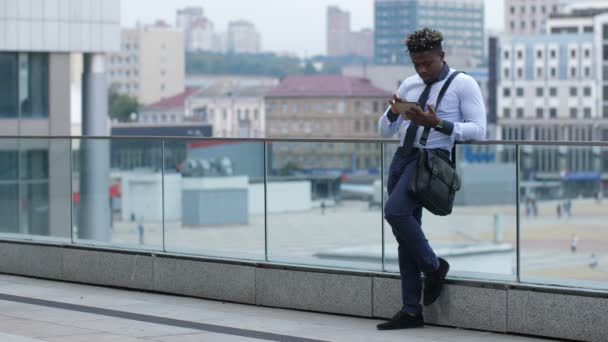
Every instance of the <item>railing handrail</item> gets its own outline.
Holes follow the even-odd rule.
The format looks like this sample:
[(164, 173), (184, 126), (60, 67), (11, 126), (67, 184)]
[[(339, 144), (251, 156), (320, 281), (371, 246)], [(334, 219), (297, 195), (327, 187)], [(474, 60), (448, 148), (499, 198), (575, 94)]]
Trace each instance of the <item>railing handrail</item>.
[[(243, 138), (221, 137), (181, 136), (61, 136), (57, 135), (49, 136), (27, 136), (23, 135), (19, 136), (7, 135), (2, 135), (0, 140), (11, 139), (30, 139), (65, 140), (69, 139), (76, 140), (174, 140), (186, 140), (190, 141), (195, 140), (218, 141), (257, 142), (316, 142), (339, 143), (398, 143), (398, 139), (344, 138)], [(608, 147), (608, 141), (581, 141), (577, 142), (571, 141), (540, 141), (518, 140), (487, 140), (483, 141), (476, 141), (456, 142), (460, 145), (492, 145), (513, 146), (517, 145), (540, 146), (603, 146)]]

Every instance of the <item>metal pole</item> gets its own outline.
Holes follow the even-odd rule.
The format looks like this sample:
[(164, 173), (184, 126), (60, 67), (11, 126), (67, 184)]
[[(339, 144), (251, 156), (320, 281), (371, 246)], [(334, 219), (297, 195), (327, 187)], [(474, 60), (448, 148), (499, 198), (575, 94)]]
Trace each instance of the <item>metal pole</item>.
[(520, 225), (520, 150), (519, 145), (516, 145), (515, 155), (516, 163), (516, 280), (518, 283), (521, 282), (521, 249), (520, 240), (521, 236)]

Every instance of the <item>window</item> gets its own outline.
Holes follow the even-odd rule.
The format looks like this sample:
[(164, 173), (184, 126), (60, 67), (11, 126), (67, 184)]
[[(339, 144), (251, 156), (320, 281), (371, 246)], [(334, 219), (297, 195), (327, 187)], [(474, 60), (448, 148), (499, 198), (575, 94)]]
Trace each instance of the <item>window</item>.
[(537, 108), (536, 111), (536, 117), (540, 119), (542, 119), (544, 115), (543, 110), (543, 108)]
[(537, 67), (537, 78), (541, 78), (543, 75), (543, 69), (539, 67), (538, 69)]
[(549, 115), (550, 113), (550, 118), (557, 118), (557, 109), (555, 108), (550, 108)]
[(521, 51), (517, 51), (517, 59), (522, 59), (523, 57), (523, 52)]
[(557, 95), (557, 89), (556, 87), (553, 87), (549, 88), (549, 95), (552, 97), (556, 97)]
[(522, 68), (518, 68), (517, 71), (517, 76), (518, 78), (522, 78), (523, 76), (523, 70)]
[(504, 54), (504, 59), (509, 59), (509, 51), (505, 51)]
[(552, 67), (550, 70), (551, 77), (555, 77), (556, 75), (556, 68)]
[(514, 6), (510, 6), (510, 12), (511, 14), (515, 14), (515, 7)]
[(574, 67), (572, 67), (570, 71), (571, 78), (572, 77), (576, 77), (576, 68)]
[(544, 88), (540, 87), (536, 88), (536, 95), (537, 97), (541, 97), (544, 96)]
[(573, 108), (575, 107), (571, 108), (570, 109), (570, 118), (575, 119), (577, 118), (577, 108)]
[(503, 108), (503, 118), (506, 118), (507, 119), (511, 117), (511, 109), (509, 108)]
[(509, 78), (510, 77), (509, 74), (509, 69), (505, 68), (504, 71), (504, 76), (505, 78)]
[(577, 88), (575, 87), (570, 87), (569, 93), (570, 91), (570, 96), (577, 96)]
[(584, 110), (584, 118), (589, 119), (587, 118), (591, 118), (591, 108), (587, 107), (585, 107)]
[(590, 67), (585, 67), (584, 70), (585, 77), (590, 77)]
[(538, 50), (537, 53), (537, 55), (536, 55), (538, 59), (541, 59), (542, 57), (542, 50)]
[(520, 87), (516, 89), (516, 96), (519, 97), (523, 97), (524, 95), (524, 89)]
[(557, 58), (556, 57), (556, 50), (551, 49), (553, 50), (550, 51), (550, 57), (553, 59)]
[(583, 95), (589, 97), (593, 94), (592, 93), (591, 87), (584, 87), (583, 90)]
[(574, 49), (570, 51), (570, 54), (571, 58), (576, 58), (576, 49), (575, 51)]
[(525, 21), (521, 21), (520, 25), (521, 29), (525, 29), (526, 25), (525, 26), (526, 22)]
[(506, 97), (510, 97), (511, 95), (511, 89), (509, 88), (503, 88), (503, 96)]
[(590, 51), (589, 49), (585, 49), (584, 52), (584, 56), (585, 58), (589, 58), (590, 56)]
[(524, 109), (522, 108), (517, 108), (516, 112), (517, 118), (523, 118), (524, 114)]
[(29, 54), (23, 53), (0, 53), (0, 77), (3, 81), (0, 84), (0, 118), (15, 118), (19, 117), (32, 118), (44, 118), (48, 117), (49, 98), (49, 69), (48, 54), (38, 53), (33, 53)]

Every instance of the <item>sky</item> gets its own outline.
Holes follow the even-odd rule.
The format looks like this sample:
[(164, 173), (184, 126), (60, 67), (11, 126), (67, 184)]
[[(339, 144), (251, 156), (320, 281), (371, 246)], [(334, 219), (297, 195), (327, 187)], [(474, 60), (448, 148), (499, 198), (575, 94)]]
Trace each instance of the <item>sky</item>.
[[(304, 57), (326, 53), (326, 7), (334, 5), (351, 12), (351, 30), (358, 30), (362, 28), (373, 28), (373, 0), (215, 0), (121, 0), (121, 23), (123, 27), (134, 27), (138, 22), (142, 24), (152, 23), (157, 19), (161, 19), (175, 26), (175, 14), (177, 9), (189, 6), (203, 7), (206, 16), (214, 23), (216, 31), (227, 31), (228, 21), (244, 19), (253, 22), (262, 35), (262, 51), (268, 51), (279, 52), (284, 51), (297, 53), (300, 57)], [(486, 13), (485, 24), (487, 29), (495, 31), (502, 30), (504, 21), (503, 12), (503, 1), (497, 0), (484, 0)]]

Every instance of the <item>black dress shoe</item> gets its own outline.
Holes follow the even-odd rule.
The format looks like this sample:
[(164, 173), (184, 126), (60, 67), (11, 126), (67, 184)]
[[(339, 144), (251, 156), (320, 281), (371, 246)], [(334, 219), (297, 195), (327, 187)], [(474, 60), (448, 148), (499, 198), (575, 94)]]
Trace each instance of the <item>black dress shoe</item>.
[(421, 314), (414, 316), (400, 311), (396, 313), (390, 321), (378, 324), (377, 327), (378, 330), (390, 330), (403, 329), (423, 327), (424, 323), (423, 315)]
[(449, 264), (446, 260), (442, 258), (438, 258), (439, 262), (439, 268), (435, 271), (425, 275), (424, 298), (423, 304), (426, 306), (430, 305), (435, 302), (440, 295), (447, 274), (449, 270)]

